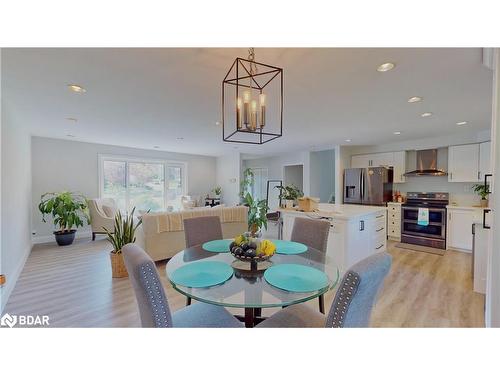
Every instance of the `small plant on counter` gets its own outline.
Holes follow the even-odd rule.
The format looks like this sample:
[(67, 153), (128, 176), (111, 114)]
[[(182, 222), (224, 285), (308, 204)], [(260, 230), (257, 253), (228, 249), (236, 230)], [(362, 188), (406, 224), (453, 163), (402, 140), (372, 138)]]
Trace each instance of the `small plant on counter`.
[(294, 203), (296, 200), (304, 195), (302, 191), (295, 186), (296, 185), (290, 184), (292, 185), (282, 186), (276, 186), (275, 188), (279, 189), (280, 191), (279, 197), (281, 200), (285, 200), (286, 204), (286, 208), (292, 208)]
[(220, 186), (216, 186), (212, 191), (215, 195), (217, 197), (221, 196), (222, 192), (222, 188)]
[(481, 198), (481, 206), (485, 207), (488, 205), (488, 201), (487, 196), (491, 193), (489, 190), (489, 186), (486, 184), (476, 184), (472, 186), (475, 193), (476, 192)]

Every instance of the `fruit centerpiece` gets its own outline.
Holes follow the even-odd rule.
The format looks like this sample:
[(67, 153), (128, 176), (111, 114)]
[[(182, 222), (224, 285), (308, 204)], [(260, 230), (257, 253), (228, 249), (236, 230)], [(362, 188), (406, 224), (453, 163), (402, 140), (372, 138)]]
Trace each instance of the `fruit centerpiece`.
[(246, 234), (241, 234), (236, 237), (233, 242), (229, 245), (231, 254), (236, 258), (242, 261), (249, 262), (251, 263), (251, 270), (257, 270), (257, 263), (265, 261), (272, 257), (276, 250), (276, 246), (272, 241), (265, 239), (261, 240)]

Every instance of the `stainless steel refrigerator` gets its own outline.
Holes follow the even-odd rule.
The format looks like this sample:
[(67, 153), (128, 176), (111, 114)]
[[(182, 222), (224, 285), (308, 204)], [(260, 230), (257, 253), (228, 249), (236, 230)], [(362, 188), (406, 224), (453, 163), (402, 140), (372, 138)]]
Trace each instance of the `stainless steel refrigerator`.
[(392, 200), (393, 182), (393, 172), (392, 168), (380, 167), (373, 167), (369, 168), (352, 168), (344, 170), (344, 204), (383, 205)]

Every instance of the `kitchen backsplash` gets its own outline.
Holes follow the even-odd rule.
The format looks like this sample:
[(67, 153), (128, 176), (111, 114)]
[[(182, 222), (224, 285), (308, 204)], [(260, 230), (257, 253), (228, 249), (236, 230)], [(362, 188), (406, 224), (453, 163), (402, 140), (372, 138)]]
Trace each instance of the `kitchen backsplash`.
[(405, 183), (398, 184), (394, 184), (393, 189), (401, 192), (405, 197), (407, 192), (448, 192), (450, 196), (450, 204), (454, 204), (466, 206), (475, 205), (479, 205), (480, 197), (474, 192), (472, 186), (476, 183), (470, 183), (448, 182), (447, 176), (437, 177), (439, 176), (416, 176), (414, 177), (407, 177)]

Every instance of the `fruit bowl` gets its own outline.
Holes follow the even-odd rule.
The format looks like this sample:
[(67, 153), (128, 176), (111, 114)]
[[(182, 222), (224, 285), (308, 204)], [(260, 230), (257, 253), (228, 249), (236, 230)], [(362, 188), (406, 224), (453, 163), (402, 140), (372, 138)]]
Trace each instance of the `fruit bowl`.
[(250, 262), (252, 265), (251, 269), (256, 269), (256, 264), (259, 262), (267, 261), (274, 255), (276, 248), (275, 244), (268, 240), (262, 240), (239, 234), (229, 246), (230, 253), (237, 259), (244, 262)]

